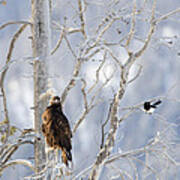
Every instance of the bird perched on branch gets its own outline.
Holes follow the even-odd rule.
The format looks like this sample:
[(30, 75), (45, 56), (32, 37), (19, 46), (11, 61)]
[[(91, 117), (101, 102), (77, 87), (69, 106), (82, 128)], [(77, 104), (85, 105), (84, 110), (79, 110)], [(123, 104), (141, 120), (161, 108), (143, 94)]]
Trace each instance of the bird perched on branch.
[(144, 103), (144, 111), (150, 114), (152, 114), (157, 107), (157, 105), (161, 104), (162, 102), (163, 101), (159, 100), (158, 101), (152, 104), (150, 104), (152, 103), (148, 101)]
[(71, 142), (72, 134), (69, 123), (65, 115), (63, 114), (61, 105), (60, 98), (57, 96), (55, 96), (51, 98), (50, 102), (50, 106), (48, 106), (42, 115), (42, 119), (43, 121), (42, 126), (42, 130), (43, 134), (45, 137), (46, 142), (48, 146), (55, 150), (56, 149), (60, 149), (62, 152), (62, 160), (68, 167), (68, 161), (71, 161), (72, 163), (72, 156), (71, 152), (72, 148)]

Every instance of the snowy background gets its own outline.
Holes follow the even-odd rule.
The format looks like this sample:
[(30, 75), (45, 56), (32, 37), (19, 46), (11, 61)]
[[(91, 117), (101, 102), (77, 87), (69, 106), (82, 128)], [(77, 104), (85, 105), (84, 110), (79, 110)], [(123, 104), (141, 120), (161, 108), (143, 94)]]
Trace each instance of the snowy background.
[[(137, 111), (123, 122), (118, 129), (117, 140), (113, 153), (120, 151), (124, 152), (128, 150), (139, 148), (148, 143), (148, 141), (156, 135), (158, 131), (161, 132), (166, 129), (164, 136), (170, 137), (173, 129), (178, 144), (178, 138), (180, 134), (179, 124), (180, 120), (180, 59), (180, 27), (180, 12), (159, 23), (157, 26), (150, 45), (143, 56), (141, 56), (131, 70), (130, 78), (134, 76), (139, 66), (142, 65), (142, 71), (139, 77), (132, 83), (128, 87), (124, 97), (120, 104), (120, 109), (138, 104), (155, 97), (164, 96), (166, 97), (153, 115), (148, 115), (140, 110)], [(21, 35), (16, 44), (11, 61), (15, 61), (15, 63), (11, 64), (5, 79), (5, 88), (7, 96), (7, 103), (11, 124), (20, 128), (33, 128), (33, 111), (31, 108), (33, 105), (33, 67), (25, 57), (32, 57), (31, 42), (31, 31), (29, 26)], [(101, 135), (101, 125), (106, 119), (108, 112), (108, 105), (111, 101), (113, 97), (113, 89), (117, 89), (120, 80), (117, 73), (113, 80), (103, 88), (100, 97), (104, 100), (88, 114), (83, 122), (79, 127), (73, 139), (73, 155), (76, 173), (80, 172), (83, 168), (87, 167), (93, 163), (99, 150)], [(50, 59), (48, 63), (49, 69), (49, 86), (53, 88), (58, 95), (61, 95), (65, 87), (71, 78), (73, 69), (75, 62), (74, 58), (69, 50), (65, 41), (63, 41), (59, 49)], [(127, 14), (131, 12), (132, 8), (132, 1), (99, 1), (87, 1), (86, 19), (87, 25), (86, 29), (88, 37), (92, 37), (95, 30), (102, 21), (103, 17), (107, 16), (109, 12), (117, 12)], [(8, 0), (6, 5), (0, 5), (0, 25), (10, 21), (30, 20), (31, 16), (31, 1)], [(69, 1), (55, 0), (52, 5), (52, 20), (60, 24), (64, 23), (64, 17), (66, 17), (66, 27), (75, 27), (80, 24), (76, 10), (78, 11), (77, 2)], [(78, 80), (76, 86), (70, 92), (65, 102), (64, 111), (69, 120), (72, 128), (81, 115), (83, 108), (83, 98), (80, 91), (82, 83)], [(132, 41), (130, 48), (135, 52), (141, 45), (139, 38), (145, 39), (149, 28), (141, 19), (150, 17), (152, 1), (147, 1), (144, 16), (137, 16), (136, 30), (135, 35), (137, 38)], [(20, 25), (10, 25), (0, 31), (0, 68), (4, 67), (10, 41)], [(97, 67), (102, 60), (104, 54), (98, 53), (92, 60), (84, 63), (79, 77), (84, 77), (88, 81), (87, 90), (95, 81)], [(119, 22), (114, 24), (111, 28), (104, 36), (107, 42), (116, 43), (128, 32), (131, 26)], [(21, 166), (5, 170), (1, 179), (18, 180), (33, 173), (28, 168)], [(157, 0), (156, 17), (160, 16), (180, 7), (180, 0)], [(75, 52), (78, 53), (79, 48), (84, 43), (81, 32), (67, 36)], [(13, 158), (29, 158), (33, 156), (33, 147), (30, 145), (24, 145), (14, 154)], [(127, 55), (123, 48), (115, 46), (111, 48), (114, 54), (121, 59), (125, 59)], [(60, 32), (52, 23), (52, 47), (54, 47), (59, 37)], [(112, 73), (114, 66), (109, 59), (106, 63), (104, 70), (107, 76)], [(2, 99), (0, 99), (0, 122), (4, 117)], [(171, 152), (172, 157), (180, 162), (180, 155), (176, 152)], [(161, 179), (173, 179), (173, 169), (167, 177)], [(103, 72), (100, 75), (100, 83), (104, 83), (105, 79)], [(137, 1), (137, 9), (143, 6), (143, 1)], [(101, 179), (110, 179), (110, 172), (109, 172)], [(180, 168), (177, 166), (177, 179), (180, 178)], [(118, 12), (124, 7), (124, 12)], [(149, 179), (156, 178), (150, 175)], [(124, 168), (128, 166), (124, 162)], [(113, 2), (117, 2), (116, 6)], [(120, 113), (124, 113), (123, 109)], [(120, 34), (117, 33), (120, 29)]]

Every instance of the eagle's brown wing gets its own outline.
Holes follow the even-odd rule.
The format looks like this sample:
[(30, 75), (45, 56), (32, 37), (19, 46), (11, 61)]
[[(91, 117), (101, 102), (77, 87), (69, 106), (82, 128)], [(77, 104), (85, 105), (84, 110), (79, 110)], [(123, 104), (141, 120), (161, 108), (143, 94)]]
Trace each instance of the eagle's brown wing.
[(58, 142), (58, 144), (62, 149), (62, 147), (68, 150), (72, 149), (71, 144), (72, 133), (70, 127), (69, 123), (67, 119), (63, 113), (62, 112), (58, 112), (53, 118), (54, 118), (52, 123), (51, 128), (54, 132), (54, 137), (57, 138)]
[(71, 142), (72, 134), (69, 123), (67, 119), (63, 113), (61, 112), (59, 112), (56, 118), (56, 120), (53, 120), (51, 127), (54, 131), (54, 136), (57, 141), (57, 143), (58, 147), (62, 149), (62, 158), (65, 164), (68, 164), (67, 161), (72, 161), (72, 157), (71, 152), (72, 147)]
[(67, 166), (68, 164), (68, 160), (71, 161), (72, 161), (72, 157), (71, 152), (72, 147), (71, 142), (72, 134), (69, 123), (66, 117), (63, 113), (60, 108), (55, 108), (57, 107), (49, 106), (45, 111), (42, 116), (43, 122), (42, 127), (42, 131), (46, 139), (47, 144), (51, 147), (55, 148), (53, 149), (60, 148), (62, 151), (62, 157), (63, 161)]
[(56, 144), (53, 135), (51, 128), (52, 122), (53, 122), (51, 110), (50, 108), (47, 108), (42, 115), (42, 119), (43, 121), (42, 126), (42, 130), (43, 134), (45, 137), (46, 141), (48, 145), (49, 146), (55, 149), (56, 147), (57, 149), (57, 145), (54, 144)]

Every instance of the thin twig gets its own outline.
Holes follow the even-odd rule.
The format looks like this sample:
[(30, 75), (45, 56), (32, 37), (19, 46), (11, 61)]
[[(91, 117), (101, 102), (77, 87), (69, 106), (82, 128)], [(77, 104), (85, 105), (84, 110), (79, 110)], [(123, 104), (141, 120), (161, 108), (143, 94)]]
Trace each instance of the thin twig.
[(17, 24), (31, 25), (32, 27), (32, 23), (27, 21), (11, 21), (13, 22), (9, 22), (4, 24), (0, 26), (0, 30), (10, 25)]
[(104, 55), (103, 60), (96, 71), (96, 80), (94, 84), (89, 88), (88, 93), (90, 93), (95, 87), (98, 83), (99, 81), (99, 75), (100, 71), (102, 68), (106, 60), (106, 58), (107, 52), (105, 51)]
[(155, 22), (156, 24), (161, 22), (163, 20), (167, 19), (168, 17), (180, 12), (180, 8), (179, 8), (177, 9), (176, 9), (164, 15), (163, 15), (155, 20)]
[(104, 145), (105, 136), (104, 129), (110, 118), (111, 111), (112, 109), (112, 104), (113, 106), (112, 101), (109, 108), (108, 115), (106, 121), (102, 124), (101, 129), (101, 143), (100, 148), (102, 149)]
[(153, 4), (151, 17), (150, 24), (150, 29), (144, 44), (142, 48), (137, 52), (135, 53), (135, 57), (137, 58), (141, 56), (144, 51), (145, 51), (149, 44), (155, 29), (156, 25), (156, 21), (154, 21), (155, 17), (156, 0), (154, 0)]
[(83, 84), (83, 85), (81, 89), (83, 96), (85, 109), (89, 109), (88, 108), (87, 95), (85, 91), (86, 85), (87, 85), (86, 81), (82, 78), (81, 80)]
[(98, 45), (98, 44), (102, 38), (102, 37), (108, 29), (112, 26), (114, 22), (121, 19), (122, 18), (116, 17), (112, 19), (104, 28), (103, 30), (102, 28), (102, 30), (97, 36), (94, 42), (90, 47), (86, 49), (85, 54), (88, 54), (90, 50), (91, 50)]
[(134, 0), (133, 4), (134, 4), (133, 10), (132, 12), (132, 16), (131, 20), (132, 18), (131, 28), (126, 42), (125, 47), (127, 48), (127, 52), (128, 50), (129, 52), (128, 47), (134, 35), (135, 31), (135, 22), (136, 8), (136, 0)]
[(64, 35), (64, 38), (66, 42), (68, 47), (75, 59), (77, 59), (77, 55), (76, 54), (71, 46), (71, 45), (66, 35)]
[(78, 0), (79, 14), (79, 15), (81, 22), (81, 31), (85, 39), (87, 39), (87, 36), (85, 30), (85, 22), (84, 15), (84, 11), (82, 7), (82, 1), (80, 0)]
[(0, 172), (1, 174), (3, 170), (11, 166), (18, 165), (23, 165), (28, 167), (33, 171), (35, 171), (35, 169), (31, 162), (27, 160), (21, 159), (15, 159), (17, 160), (12, 160), (7, 163), (6, 164), (1, 166), (0, 168)]
[(88, 109), (85, 109), (83, 113), (79, 119), (76, 123), (73, 129), (73, 133), (74, 135), (77, 130), (79, 126), (85, 118), (89, 112), (90, 111), (89, 107)]
[(65, 30), (65, 29), (64, 27), (62, 31), (61, 31), (59, 39), (54, 49), (52, 50), (51, 55), (52, 55), (57, 51), (61, 44), (64, 36)]
[(129, 84), (136, 80), (140, 75), (142, 71), (142, 65), (139, 65), (139, 68), (137, 73), (132, 79), (128, 81), (128, 85)]
[(9, 149), (5, 150), (7, 151), (3, 153), (1, 157), (2, 161), (1, 163), (4, 164), (6, 163), (20, 146), (24, 144), (32, 144), (34, 143), (30, 140), (26, 140), (24, 141), (20, 141), (17, 143), (12, 145), (8, 145), (11, 146), (7, 148)]
[(76, 82), (76, 78), (78, 77), (80, 70), (82, 62), (80, 59), (77, 59), (77, 60), (73, 73), (73, 77), (72, 78), (64, 90), (61, 97), (61, 103), (63, 104), (67, 96), (69, 91), (75, 86)]
[[(12, 40), (11, 41), (9, 48), (7, 57), (6, 62), (7, 65), (11, 59), (12, 54), (13, 52), (14, 46), (21, 33), (24, 31), (27, 26), (27, 24), (23, 24), (25, 25), (22, 25), (19, 29), (14, 35)], [(0, 80), (0, 85), (2, 88), (3, 84), (5, 75), (8, 68), (8, 66), (2, 73)]]

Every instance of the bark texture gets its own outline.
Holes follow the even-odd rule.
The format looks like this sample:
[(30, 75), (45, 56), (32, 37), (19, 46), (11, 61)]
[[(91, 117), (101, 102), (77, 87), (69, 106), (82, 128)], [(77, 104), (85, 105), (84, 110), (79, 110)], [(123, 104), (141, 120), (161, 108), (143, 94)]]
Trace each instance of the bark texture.
[(47, 90), (47, 80), (48, 76), (47, 63), (46, 63), (50, 53), (50, 27), (49, 5), (49, 1), (47, 0), (32, 0), (32, 13), (33, 25), (32, 29), (33, 43), (32, 42), (33, 50), (33, 56), (37, 58), (34, 61), (34, 108), (35, 106), (34, 113), (34, 125), (36, 133), (41, 137), (37, 138), (35, 142), (35, 146), (34, 150), (35, 156), (35, 165), (36, 173), (40, 172), (43, 167), (45, 164), (45, 159), (44, 141), (42, 137), (41, 128), (41, 122), (42, 124), (41, 116), (44, 110), (47, 105), (47, 101), (40, 99), (41, 94), (46, 92)]

